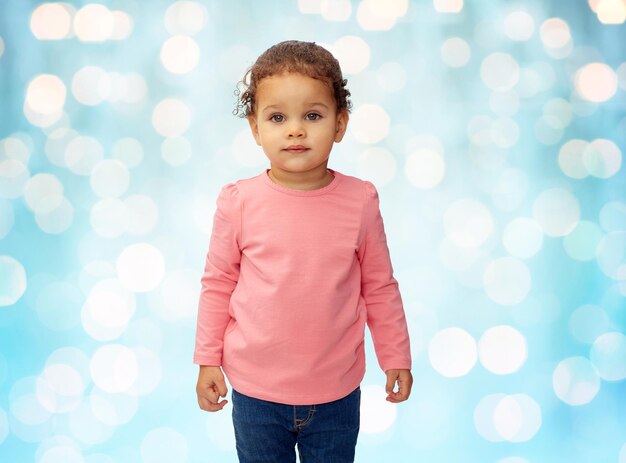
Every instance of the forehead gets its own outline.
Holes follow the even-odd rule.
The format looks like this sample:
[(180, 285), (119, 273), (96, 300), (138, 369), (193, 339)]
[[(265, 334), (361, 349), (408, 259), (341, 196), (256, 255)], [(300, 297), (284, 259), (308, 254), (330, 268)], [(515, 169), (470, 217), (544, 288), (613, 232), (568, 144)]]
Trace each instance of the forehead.
[(293, 73), (282, 73), (284, 74), (270, 76), (262, 79), (257, 85), (257, 91), (256, 100), (261, 104), (277, 104), (281, 102), (304, 101), (329, 103), (334, 101), (334, 95), (330, 85), (325, 82), (301, 74)]

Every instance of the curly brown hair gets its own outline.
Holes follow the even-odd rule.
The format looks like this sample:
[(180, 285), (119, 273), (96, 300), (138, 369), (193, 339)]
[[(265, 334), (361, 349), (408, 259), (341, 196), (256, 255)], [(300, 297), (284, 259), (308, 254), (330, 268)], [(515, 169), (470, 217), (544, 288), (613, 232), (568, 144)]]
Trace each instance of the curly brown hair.
[(289, 40), (275, 44), (259, 56), (256, 61), (246, 72), (242, 80), (238, 82), (237, 88), (234, 92), (237, 98), (236, 107), (232, 113), (242, 118), (255, 114), (256, 94), (258, 85), (262, 79), (285, 72), (294, 72), (323, 81), (333, 88), (338, 113), (343, 110), (350, 112), (352, 104), (349, 99), (350, 93), (346, 86), (348, 80), (343, 78), (341, 69), (338, 60), (327, 50), (314, 42), (308, 42), (293, 40)]

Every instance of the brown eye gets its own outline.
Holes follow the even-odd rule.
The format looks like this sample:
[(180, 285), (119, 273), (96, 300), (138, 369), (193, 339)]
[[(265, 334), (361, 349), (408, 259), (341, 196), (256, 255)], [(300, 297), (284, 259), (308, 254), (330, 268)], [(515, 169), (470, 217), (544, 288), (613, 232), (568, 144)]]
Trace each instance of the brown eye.
[[(315, 113), (310, 113), (306, 115), (306, 118), (309, 120), (317, 120), (322, 117), (319, 114)], [(314, 117), (309, 117), (312, 116)]]
[[(273, 114), (270, 118), (271, 121), (276, 122), (282, 122), (283, 120), (283, 116), (278, 114), (274, 115)], [(279, 118), (278, 120), (275, 118)]]

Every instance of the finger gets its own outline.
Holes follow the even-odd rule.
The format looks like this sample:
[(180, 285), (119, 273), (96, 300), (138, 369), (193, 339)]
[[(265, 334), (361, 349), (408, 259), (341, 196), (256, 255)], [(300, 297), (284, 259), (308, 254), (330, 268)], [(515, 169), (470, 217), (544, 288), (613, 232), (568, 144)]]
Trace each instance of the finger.
[(393, 391), (397, 377), (397, 374), (389, 374), (388, 376), (387, 374), (386, 388), (386, 392), (389, 394), (393, 393)]
[(216, 381), (216, 383), (217, 389), (221, 397), (226, 397), (228, 390), (228, 389), (223, 378), (222, 378)]
[(218, 411), (223, 409), (224, 407), (228, 402), (227, 400), (222, 400), (221, 402), (217, 403), (212, 403), (207, 399), (203, 397), (199, 397), (198, 400), (199, 405), (201, 409), (206, 411), (213, 412)]

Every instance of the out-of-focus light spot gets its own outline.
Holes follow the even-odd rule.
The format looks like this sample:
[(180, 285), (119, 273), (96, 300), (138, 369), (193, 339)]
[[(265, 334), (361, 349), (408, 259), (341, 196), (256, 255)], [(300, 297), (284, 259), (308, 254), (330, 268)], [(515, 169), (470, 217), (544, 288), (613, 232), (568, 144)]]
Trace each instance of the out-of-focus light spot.
[(589, 174), (583, 163), (583, 154), (588, 143), (584, 140), (580, 139), (572, 139), (563, 144), (560, 149), (558, 159), (559, 166), (566, 176), (576, 179), (581, 179), (587, 177)]
[(39, 402), (49, 411), (53, 413), (65, 413), (75, 409), (83, 398), (83, 394), (87, 385), (83, 381), (79, 373), (70, 366), (66, 364), (55, 364), (47, 366), (36, 381), (36, 395)]
[(485, 243), (490, 237), (493, 232), (494, 222), (491, 212), (481, 203), (473, 199), (466, 198), (455, 201), (447, 208), (443, 217), (445, 234), (453, 243), (460, 247), (478, 247)]
[(145, 292), (153, 289), (161, 283), (165, 272), (165, 263), (162, 255), (160, 251), (152, 245), (145, 243), (138, 243), (126, 247), (121, 253), (118, 258), (116, 264), (118, 275), (122, 284), (132, 291), (137, 292)]
[(550, 115), (542, 115), (536, 122), (534, 126), (534, 134), (538, 141), (545, 145), (554, 145), (560, 141), (564, 133), (563, 129), (559, 127), (559, 119)]
[(391, 403), (385, 400), (387, 394), (384, 388), (378, 385), (365, 384), (361, 386), (361, 429), (364, 433), (371, 434), (383, 433), (389, 429), (393, 425), (396, 420), (397, 414), (397, 408)]
[(503, 440), (514, 442), (524, 442), (532, 439), (539, 430), (542, 422), (541, 413), (541, 409), (535, 400), (525, 394), (514, 394), (505, 396), (500, 398), (493, 410), (493, 415), (494, 427)]
[(617, 88), (617, 76), (611, 67), (604, 63), (594, 62), (584, 66), (577, 71), (575, 75), (575, 86), (576, 90), (581, 97), (592, 102), (603, 102), (608, 100), (615, 95)]
[(469, 121), (467, 129), (471, 142), (476, 145), (487, 146), (491, 141), (491, 130), (492, 118), (484, 115), (475, 115)]
[(599, 391), (600, 387), (600, 378), (594, 365), (585, 357), (578, 356), (565, 359), (558, 364), (553, 373), (552, 380), (552, 386), (557, 397), (562, 401), (569, 405), (575, 406), (587, 404), (592, 401)]
[(322, 5), (322, 9), (321, 13), (323, 18), (328, 21), (346, 21), (350, 18), (352, 11), (352, 6), (350, 0), (337, 0), (332, 2), (328, 1), (324, 1)]
[(573, 42), (569, 26), (563, 19), (554, 17), (545, 20), (540, 27), (540, 36), (546, 53), (553, 58), (560, 59), (567, 57), (571, 52), (573, 48)]
[(433, 5), (436, 11), (442, 13), (459, 13), (463, 8), (464, 4), (464, 0), (433, 0)]
[(394, 156), (387, 149), (376, 146), (365, 149), (359, 157), (358, 162), (358, 171), (361, 177), (370, 179), (376, 184), (384, 185), (392, 181), (396, 173), (396, 161)]
[(95, 203), (92, 207), (90, 213), (90, 223), (95, 233), (102, 237), (109, 238), (114, 238), (120, 236), (128, 229), (130, 221), (130, 212), (125, 202), (116, 198), (105, 198)]
[(599, 222), (602, 228), (608, 232), (617, 231), (626, 231), (626, 203), (618, 201), (610, 201), (605, 204), (602, 207), (599, 214)]
[(129, 390), (137, 378), (138, 368), (136, 356), (132, 350), (127, 347), (120, 344), (109, 344), (101, 347), (96, 351), (92, 357), (90, 364), (90, 371), (93, 382), (102, 390), (111, 393), (125, 392)]
[(38, 289), (35, 308), (39, 319), (48, 329), (55, 331), (62, 331), (74, 328), (80, 321), (78, 312), (74, 308), (83, 300), (83, 295), (77, 287), (71, 283), (66, 281), (59, 281), (47, 284), (42, 288)]
[(88, 136), (79, 135), (71, 139), (67, 145), (65, 153), (65, 161), (67, 168), (76, 174), (85, 176), (90, 175), (93, 169), (104, 157), (104, 149), (100, 142), (95, 138)]
[(44, 213), (51, 212), (62, 204), (64, 188), (62, 184), (57, 177), (51, 174), (41, 173), (43, 174), (37, 174), (30, 178), (26, 184), (24, 192), (24, 199), (29, 208), (35, 212)]
[(164, 161), (173, 166), (180, 166), (186, 164), (192, 156), (192, 146), (186, 137), (166, 137), (161, 144), (161, 155)]
[(4, 53), (5, 47), (4, 41), (2, 37), (0, 37), (0, 58), (2, 57)]
[(367, 42), (362, 37), (348, 35), (342, 37), (335, 41), (330, 51), (334, 54), (339, 62), (344, 73), (349, 74), (357, 74), (365, 69), (369, 65), (370, 59), (370, 48)]
[(58, 462), (71, 463), (85, 463), (85, 461), (81, 451), (74, 447), (64, 445), (60, 445), (48, 449), (43, 453), (37, 463), (54, 463)]
[(99, 104), (108, 99), (111, 92), (111, 80), (109, 74), (102, 68), (95, 66), (85, 66), (80, 69), (74, 74), (71, 85), (72, 93), (76, 100), (85, 105), (94, 106)]
[(372, 144), (377, 143), (384, 139), (389, 134), (390, 118), (386, 111), (380, 106), (372, 104), (364, 104), (357, 107), (353, 112), (351, 116), (351, 123), (350, 130), (355, 139), (361, 143), (368, 144)]
[(620, 170), (621, 166), (622, 157), (620, 149), (613, 141), (605, 139), (596, 139), (586, 145), (583, 151), (582, 160), (584, 166), (590, 175), (601, 178), (608, 178), (614, 175)]
[(491, 394), (484, 397), (478, 402), (474, 410), (473, 417), (475, 428), (480, 436), (489, 441), (494, 442), (503, 441), (502, 437), (496, 429), (494, 421), (494, 412), (499, 402), (507, 396), (501, 393)]
[(546, 122), (553, 124), (554, 128), (564, 128), (571, 124), (573, 112), (571, 105), (568, 101), (561, 98), (553, 98), (546, 103), (543, 108), (543, 114), (550, 117)]
[(200, 57), (200, 49), (197, 43), (193, 38), (183, 35), (178, 35), (168, 38), (161, 47), (160, 58), (162, 64), (167, 70), (175, 74), (185, 74), (190, 72), (197, 67)]
[(621, 231), (607, 233), (601, 240), (597, 248), (596, 257), (598, 264), (603, 273), (613, 279), (618, 280), (626, 280), (626, 232)]
[(128, 291), (115, 279), (109, 279), (98, 282), (90, 291), (82, 308), (84, 315), (88, 315), (91, 322), (97, 327), (106, 330), (110, 328), (117, 329), (119, 333), (123, 332), (132, 316), (135, 310), (135, 301), (133, 295)]
[(588, 0), (588, 4), (589, 4), (591, 10), (595, 13), (597, 10), (597, 5), (603, 0)]
[(405, 175), (413, 185), (421, 189), (430, 189), (440, 184), (444, 177), (445, 173), (445, 162), (440, 152), (426, 148), (422, 148), (414, 151), (407, 156), (405, 167)]
[(139, 165), (143, 159), (144, 152), (142, 144), (137, 139), (130, 137), (126, 137), (119, 139), (113, 144), (111, 157), (124, 163), (129, 168)]
[(0, 255), (0, 307), (5, 306), (10, 306), (14, 304), (21, 298), (25, 291), (27, 286), (26, 272), (23, 265), (11, 256), (4, 255)]
[(396, 62), (387, 62), (380, 67), (376, 73), (377, 80), (381, 88), (388, 93), (394, 93), (400, 91), (406, 86), (407, 76), (405, 68), (400, 64)]
[(615, 331), (601, 334), (593, 343), (590, 350), (590, 359), (597, 370), (600, 377), (605, 380), (610, 381), (619, 381), (626, 378), (626, 336), (622, 333)]
[(74, 215), (74, 208), (67, 198), (63, 197), (60, 206), (49, 212), (35, 212), (35, 221), (38, 226), (43, 232), (51, 234), (60, 234), (66, 231), (71, 226)]
[(187, 105), (178, 99), (172, 98), (166, 98), (159, 102), (155, 107), (152, 113), (152, 124), (157, 133), (165, 137), (172, 137), (179, 136), (188, 130), (191, 120), (191, 113)]
[(138, 367), (138, 374), (136, 380), (127, 393), (134, 396), (140, 396), (147, 395), (153, 392), (161, 381), (162, 377), (162, 372), (161, 361), (158, 355), (145, 347), (137, 347), (132, 349), (137, 359)]
[(138, 409), (138, 402), (137, 397), (127, 394), (113, 393), (113, 394), (105, 392), (97, 388), (93, 388), (88, 398), (89, 404), (95, 417), (101, 422), (113, 427), (127, 423), (135, 416)]
[(157, 307), (158, 313), (162, 319), (169, 321), (174, 321), (193, 317), (195, 313), (195, 302), (196, 297), (195, 292), (195, 285), (192, 286), (193, 276), (181, 271), (173, 271), (167, 273), (160, 286), (160, 295), (159, 299), (160, 303)]
[(75, 7), (67, 3), (48, 2), (50, 3), (43, 3), (36, 7), (31, 14), (30, 21), (30, 30), (37, 39), (42, 40), (58, 40), (68, 38), (71, 33), (72, 17), (75, 12)]
[(174, 3), (168, 7), (165, 13), (164, 20), (166, 30), (172, 35), (193, 35), (199, 32), (204, 28), (208, 21), (208, 12), (206, 7), (199, 2), (183, 0)]
[(552, 66), (545, 62), (539, 61), (521, 69), (519, 81), (515, 89), (521, 98), (530, 98), (543, 91), (550, 89), (554, 84), (556, 80), (556, 75)]
[(513, 168), (508, 168), (503, 170), (499, 176), (495, 181), (491, 191), (491, 197), (494, 204), (497, 208), (503, 211), (512, 211), (520, 207), (528, 190), (529, 181), (526, 173), (521, 170)]
[(525, 259), (532, 257), (541, 249), (543, 241), (543, 233), (541, 228), (535, 220), (525, 217), (517, 217), (508, 223), (505, 227), (502, 236), (503, 245), (510, 254), (518, 258)]
[(466, 41), (459, 37), (452, 37), (445, 40), (441, 47), (441, 56), (444, 63), (451, 67), (460, 67), (464, 66), (469, 62), (471, 55), (470, 47)]
[(623, 24), (626, 20), (626, 2), (623, 0), (600, 0), (595, 11), (600, 22), (604, 24)]
[(30, 178), (30, 173), (26, 165), (18, 160), (9, 159), (5, 160), (0, 160), (0, 197), (11, 199), (17, 198), (22, 195)]
[(472, 336), (463, 329), (455, 327), (442, 329), (431, 338), (428, 348), (428, 356), (433, 369), (443, 376), (448, 377), (458, 377), (466, 375), (474, 366), (477, 360), (477, 351), (476, 342)]
[(409, 0), (394, 0), (382, 2), (377, 0), (361, 0), (357, 9), (357, 21), (363, 30), (373, 30), (384, 31), (389, 30), (394, 27), (399, 18), (405, 16), (408, 9)]
[(497, 146), (501, 148), (509, 148), (515, 145), (519, 138), (519, 128), (516, 122), (512, 119), (504, 117), (503, 118), (499, 118), (493, 121), (491, 125), (491, 141)]
[(543, 231), (546, 235), (554, 237), (567, 235), (573, 230), (580, 220), (580, 207), (577, 199), (567, 190), (560, 188), (552, 188), (543, 191), (537, 197), (533, 203), (533, 217), (540, 225)]
[(157, 224), (159, 213), (157, 206), (149, 196), (141, 195), (132, 195), (123, 200), (129, 215), (129, 219), (128, 228), (126, 232), (132, 235), (138, 236), (147, 234), (153, 230)]
[[(93, 445), (103, 443), (107, 441), (115, 431), (116, 427), (110, 426), (99, 420), (95, 415), (91, 405), (87, 400), (81, 402), (78, 408), (69, 413), (69, 431), (72, 437), (84, 444), (89, 445)], [(120, 371), (117, 373), (121, 374), (124, 372)]]
[(2, 444), (6, 439), (9, 434), (9, 427), (7, 415), (5, 411), (1, 408), (0, 409), (0, 444)]
[(491, 110), (496, 114), (502, 117), (511, 117), (516, 114), (520, 105), (518, 94), (513, 90), (504, 92), (492, 92), (490, 96), (489, 103)]
[(481, 78), (485, 85), (492, 90), (497, 91), (507, 91), (514, 87), (518, 82), (520, 75), (520, 71), (519, 64), (510, 54), (501, 52), (495, 52), (490, 54), (481, 62), (480, 72)]
[(0, 240), (4, 239), (11, 231), (14, 227), (15, 222), (15, 218), (14, 209), (9, 200), (0, 199)]
[(503, 24), (503, 31), (507, 36), (510, 39), (514, 41), (526, 41), (530, 39), (534, 32), (535, 26), (533, 17), (528, 12), (521, 10), (514, 10), (505, 17)]
[(112, 159), (105, 159), (96, 164), (91, 172), (90, 181), (90, 185), (96, 196), (101, 198), (112, 197), (119, 197), (127, 191), (129, 185), (130, 177), (127, 167), (120, 161)]
[(188, 458), (188, 444), (186, 438), (172, 427), (160, 427), (151, 430), (145, 435), (141, 443), (141, 455), (144, 462), (157, 463), (163, 463), (177, 461), (185, 462)]
[(587, 221), (580, 221), (571, 233), (570, 233), (563, 238), (563, 245), (566, 252), (572, 259), (583, 261), (589, 261), (594, 259), (597, 247), (603, 236), (602, 231), (596, 223)]
[(592, 344), (598, 337), (611, 329), (612, 325), (610, 320), (605, 311), (600, 306), (594, 305), (584, 305), (577, 308), (572, 314), (569, 319), (569, 329), (572, 335), (577, 341), (588, 344)]
[(110, 35), (109, 39), (114, 40), (124, 40), (128, 38), (132, 32), (133, 28), (133, 21), (132, 17), (123, 11), (115, 10), (112, 11), (113, 19), (113, 30)]
[(104, 41), (110, 38), (114, 30), (115, 20), (114, 16), (111, 11), (105, 5), (94, 3), (89, 3), (78, 10), (75, 15), (73, 25), (75, 34), (81, 41), (90, 42), (99, 42)]
[(50, 74), (40, 74), (31, 80), (27, 86), (25, 104), (33, 111), (42, 115), (49, 116), (61, 112), (65, 103), (66, 95), (66, 87), (62, 80), (57, 76)]
[(321, 14), (323, 5), (327, 0), (298, 0), (298, 8), (301, 14)]
[(43, 423), (49, 420), (51, 412), (41, 405), (34, 392), (36, 387), (37, 377), (33, 376), (26, 376), (17, 380), (12, 386), (9, 392), (9, 403), (10, 411), (14, 418), (25, 425), (35, 425)]
[(527, 358), (527, 344), (523, 335), (517, 330), (510, 326), (496, 326), (487, 330), (481, 337), (478, 343), (478, 352), (479, 358), (483, 366), (492, 373), (499, 375), (504, 375), (513, 373), (519, 370), (523, 365)]
[(523, 301), (526, 297), (531, 288), (531, 274), (526, 265), (521, 261), (513, 257), (504, 257), (493, 259), (486, 267), (483, 274), (483, 284), (486, 295), (492, 300), (498, 304), (503, 305), (514, 305)]
[[(620, 87), (624, 90), (626, 90), (626, 62), (623, 62), (617, 69), (616, 74), (618, 79), (618, 83)], [(0, 49), (1, 50), (1, 44)], [(1, 51), (0, 54), (1, 56)]]

